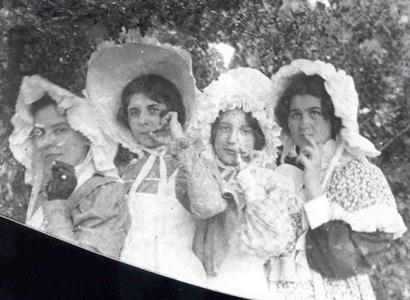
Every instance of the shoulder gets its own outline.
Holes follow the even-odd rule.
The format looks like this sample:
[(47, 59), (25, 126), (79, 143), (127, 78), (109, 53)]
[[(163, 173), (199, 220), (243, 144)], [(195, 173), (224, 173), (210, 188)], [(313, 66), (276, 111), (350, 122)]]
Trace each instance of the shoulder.
[[(377, 166), (365, 159), (353, 158), (335, 168), (328, 185), (327, 191), (328, 197), (339, 203), (347, 209), (353, 210), (367, 207), (377, 203), (378, 204), (392, 204), (394, 200), (390, 187), (382, 171)], [(342, 203), (340, 199), (344, 199)]]
[(112, 177), (108, 177), (99, 175), (95, 175), (84, 183), (78, 191), (75, 197), (79, 200), (78, 207), (82, 210), (87, 210), (96, 205), (103, 205), (103, 203), (114, 203), (121, 202), (126, 200), (126, 195), (128, 191), (128, 187), (124, 183), (120, 182), (118, 178)]

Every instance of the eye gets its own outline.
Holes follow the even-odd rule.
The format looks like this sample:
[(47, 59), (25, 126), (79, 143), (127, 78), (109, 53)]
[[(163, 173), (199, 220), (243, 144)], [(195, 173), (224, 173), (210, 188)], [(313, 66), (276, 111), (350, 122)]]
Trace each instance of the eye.
[(229, 127), (231, 126), (225, 125), (220, 125), (218, 129), (223, 132), (229, 132), (231, 128)]
[(289, 118), (292, 120), (300, 120), (302, 117), (302, 113), (300, 112), (292, 112), (291, 114), (290, 112)]
[(151, 107), (147, 110), (151, 113), (153, 114), (163, 111), (159, 109), (160, 108), (155, 107)]
[(54, 129), (54, 133), (59, 134), (67, 132), (69, 130), (68, 126), (59, 126)]
[(140, 111), (137, 109), (134, 108), (128, 111), (128, 115), (131, 117), (138, 117), (140, 115)]
[(253, 130), (252, 127), (248, 126), (245, 126), (241, 128), (242, 133), (247, 134), (253, 134)]
[(310, 115), (313, 117), (319, 117), (323, 115), (323, 114), (321, 110), (312, 110), (311, 112), (310, 110)]
[(36, 127), (34, 128), (33, 129), (30, 134), (30, 137), (37, 138), (43, 135), (44, 135), (45, 131), (43, 128)]

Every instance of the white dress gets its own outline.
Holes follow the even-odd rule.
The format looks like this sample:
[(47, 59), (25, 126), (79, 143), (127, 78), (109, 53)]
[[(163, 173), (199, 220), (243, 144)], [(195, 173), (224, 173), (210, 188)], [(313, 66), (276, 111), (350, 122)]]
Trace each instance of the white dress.
[[(121, 254), (121, 260), (133, 265), (179, 280), (194, 284), (204, 285), (206, 280), (205, 272), (201, 263), (192, 251), (192, 244), (196, 225), (192, 216), (184, 209), (175, 196), (175, 180), (178, 169), (167, 180), (167, 172), (165, 162), (163, 158), (164, 153), (157, 154), (153, 153), (148, 159), (135, 180), (130, 191), (128, 204), (132, 219), (132, 223)], [(138, 188), (150, 171), (156, 159), (160, 159), (160, 176), (158, 186), (158, 190), (156, 194), (137, 192)]]
[(273, 293), (269, 289), (268, 278), (264, 266), (265, 260), (256, 256), (245, 253), (241, 250), (239, 243), (239, 236), (235, 235), (232, 239), (232, 245), (226, 257), (222, 263), (216, 277), (210, 277), (208, 280), (208, 288), (233, 295), (253, 299), (276, 299)]

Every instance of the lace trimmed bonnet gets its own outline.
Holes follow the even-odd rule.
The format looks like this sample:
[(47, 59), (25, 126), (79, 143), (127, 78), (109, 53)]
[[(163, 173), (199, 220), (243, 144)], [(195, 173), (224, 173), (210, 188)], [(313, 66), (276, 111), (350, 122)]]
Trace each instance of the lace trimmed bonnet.
[(90, 153), (96, 170), (103, 174), (110, 175), (115, 174), (115, 167), (112, 161), (116, 153), (116, 145), (108, 141), (99, 129), (92, 107), (86, 99), (80, 98), (63, 88), (52, 83), (39, 75), (23, 77), (16, 105), (16, 112), (11, 121), (14, 127), (14, 129), (9, 139), (10, 148), (15, 158), (25, 166), (25, 180), (26, 184), (33, 184), (34, 174), (32, 157), (33, 153), (33, 147), (30, 135), (33, 128), (33, 117), (30, 111), (30, 106), (34, 103), (39, 100), (47, 93), (51, 99), (55, 101), (58, 109), (64, 111), (68, 122), (71, 127), (85, 136), (91, 142)]
[[(272, 77), (273, 87), (271, 98), (274, 108), (277, 105), (281, 97), (294, 78), (299, 74), (303, 73), (309, 76), (314, 75), (320, 75), (324, 80), (325, 88), (331, 99), (335, 109), (335, 115), (342, 119), (342, 128), (338, 138), (345, 142), (346, 150), (351, 154), (357, 157), (364, 157), (362, 156), (374, 157), (380, 154), (371, 142), (359, 133), (359, 126), (357, 118), (359, 105), (358, 95), (356, 91), (353, 79), (342, 70), (338, 70), (332, 65), (319, 60), (313, 61), (305, 59), (298, 59), (293, 61), (289, 64), (280, 68), (276, 74)], [(290, 145), (290, 137), (283, 131), (284, 152), (289, 151)]]
[(258, 122), (265, 137), (266, 144), (263, 150), (268, 156), (271, 161), (275, 161), (277, 154), (277, 148), (281, 143), (279, 138), (281, 129), (276, 123), (271, 113), (272, 110), (268, 108), (268, 102), (270, 98), (271, 82), (265, 75), (256, 69), (248, 68), (236, 68), (224, 73), (216, 80), (212, 82), (206, 87), (201, 95), (194, 115), (188, 127), (187, 132), (188, 136), (194, 140), (201, 140), (210, 151), (212, 149), (210, 144), (211, 126), (219, 115), (220, 111), (225, 111), (240, 108), (247, 112), (251, 112), (253, 116)]
[(161, 44), (156, 38), (150, 37), (132, 36), (132, 31), (125, 39), (125, 43), (119, 44), (112, 41), (107, 41), (100, 44), (89, 60), (85, 94), (89, 97), (89, 99), (97, 104), (97, 109), (103, 123), (104, 129), (111, 139), (135, 153), (141, 153), (141, 148), (135, 140), (129, 129), (116, 119), (121, 103), (121, 94), (126, 85), (131, 81), (141, 75), (158, 75), (168, 80), (175, 85), (180, 92), (185, 110), (186, 120), (185, 124), (189, 123), (194, 109), (196, 94), (195, 82), (192, 72), (192, 63), (190, 53), (182, 48), (166, 44)]

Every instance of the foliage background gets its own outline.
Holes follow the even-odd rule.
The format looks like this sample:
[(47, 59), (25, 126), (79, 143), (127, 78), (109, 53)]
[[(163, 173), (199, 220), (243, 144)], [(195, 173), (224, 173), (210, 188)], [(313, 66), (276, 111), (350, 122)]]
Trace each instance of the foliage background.
[[(0, 12), (1, 39), (0, 52), (0, 214), (24, 222), (30, 188), (24, 185), (24, 170), (8, 150), (8, 137), (12, 129), (10, 122), (12, 116), (20, 82), (23, 76), (37, 73), (80, 95), (84, 86), (88, 59), (98, 43), (106, 39), (118, 39), (121, 29), (138, 28), (142, 34), (156, 34), (160, 40), (178, 44), (190, 51), (193, 57), (194, 73), (199, 89), (203, 88), (225, 70), (221, 56), (208, 45), (212, 42), (223, 42), (235, 47), (235, 55), (229, 67), (244, 66), (256, 67), (270, 77), (281, 66), (296, 58), (321, 59), (343, 69), (354, 78), (361, 102), (359, 118), (362, 133), (373, 141), (382, 152), (381, 156), (374, 161), (385, 173), (396, 197), (398, 207), (407, 225), (410, 226), (410, 48), (410, 0), (336, 0), (324, 1), (282, 0), (223, 0), (145, 0), (96, 1), (92, 0), (2, 0)], [(410, 233), (397, 241), (394, 246), (374, 268), (372, 283), (379, 299), (410, 299)]]

